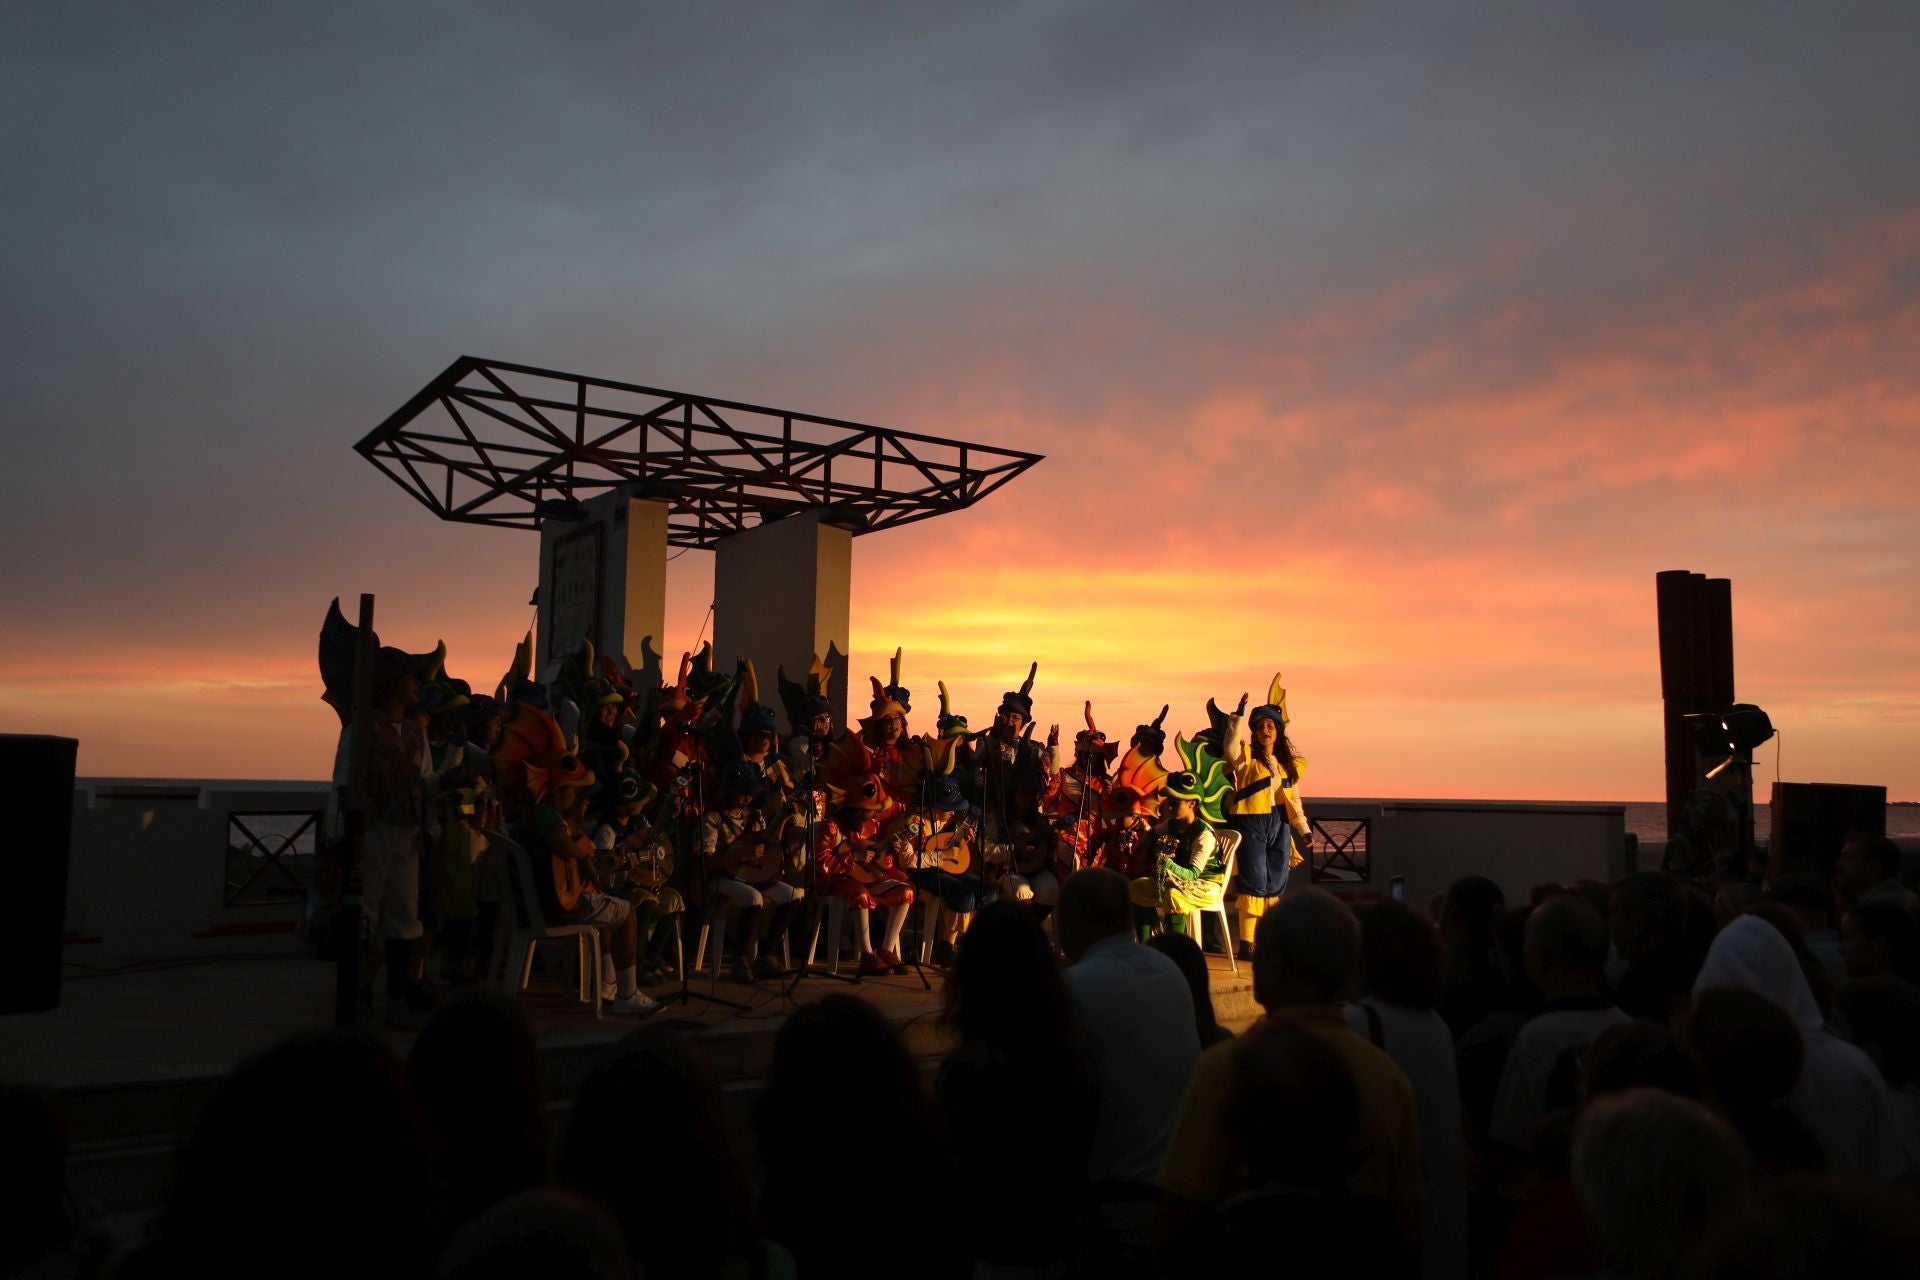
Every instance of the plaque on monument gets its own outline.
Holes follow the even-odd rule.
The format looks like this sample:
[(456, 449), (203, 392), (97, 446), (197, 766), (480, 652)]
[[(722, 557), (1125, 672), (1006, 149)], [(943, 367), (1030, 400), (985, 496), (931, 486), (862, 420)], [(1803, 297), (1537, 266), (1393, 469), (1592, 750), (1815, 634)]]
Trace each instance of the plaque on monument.
[(550, 659), (578, 652), (584, 640), (592, 639), (598, 644), (603, 566), (603, 528), (596, 522), (558, 540), (554, 546), (552, 577), (553, 599), (547, 609), (548, 626), (543, 654)]

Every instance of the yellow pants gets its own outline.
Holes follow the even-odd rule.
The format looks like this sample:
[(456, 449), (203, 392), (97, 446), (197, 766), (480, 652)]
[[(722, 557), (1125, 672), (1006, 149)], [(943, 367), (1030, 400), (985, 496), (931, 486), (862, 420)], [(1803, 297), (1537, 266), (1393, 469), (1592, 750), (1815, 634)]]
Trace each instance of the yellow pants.
[(1134, 905), (1144, 908), (1154, 908), (1182, 915), (1194, 910), (1212, 910), (1221, 904), (1225, 889), (1224, 881), (1212, 879), (1199, 879), (1172, 884), (1143, 877), (1130, 881), (1130, 898)]
[(939, 937), (950, 945), (955, 945), (960, 937), (970, 925), (973, 918), (973, 912), (957, 913), (943, 903), (939, 913), (937, 929)]
[(1253, 943), (1259, 918), (1279, 905), (1281, 896), (1259, 897), (1243, 893), (1237, 896), (1237, 931), (1240, 939), (1249, 944)]

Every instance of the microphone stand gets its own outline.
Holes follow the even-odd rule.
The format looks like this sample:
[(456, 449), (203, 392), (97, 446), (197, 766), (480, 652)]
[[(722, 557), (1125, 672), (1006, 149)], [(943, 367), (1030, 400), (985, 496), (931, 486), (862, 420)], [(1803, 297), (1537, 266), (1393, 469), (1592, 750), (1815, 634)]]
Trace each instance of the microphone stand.
[[(793, 994), (802, 980), (815, 976), (825, 977), (856, 986), (862, 981), (858, 973), (847, 975), (831, 972), (812, 973), (811, 958), (816, 952), (826, 913), (826, 904), (818, 895), (818, 845), (815, 813), (818, 759), (810, 738), (807, 757), (808, 767), (804, 781), (806, 808), (807, 857), (803, 874), (805, 901), (811, 904), (812, 927), (810, 931), (807, 955), (795, 968), (790, 980), (781, 995), (784, 1000), (793, 1003)], [(839, 942), (837, 937), (830, 942), (837, 950)]]
[[(690, 1003), (694, 999), (704, 1000), (710, 1007), (715, 1005), (743, 1012), (752, 1007), (749, 1003), (719, 996), (712, 991), (718, 980), (711, 980), (708, 992), (693, 992), (690, 988), (691, 965), (683, 957), (680, 966), (680, 988), (660, 999), (662, 1006)], [(702, 877), (702, 915), (712, 911), (712, 903), (706, 900), (704, 880), (707, 859), (703, 856), (699, 859), (699, 868), (694, 869), (694, 860), (689, 849), (686, 861), (691, 872)], [(707, 805), (704, 793), (704, 769), (699, 776), (702, 788), (701, 805), (701, 822), (705, 820)], [(724, 946), (724, 935), (713, 939), (717, 955)], [(692, 889), (692, 874), (689, 875), (689, 889)], [(697, 1027), (697, 1022), (686, 1020)]]
[[(930, 991), (932, 987), (924, 968), (917, 957), (925, 952), (926, 945), (924, 919), (926, 911), (913, 909), (920, 906), (917, 899), (909, 904), (909, 921), (912, 926), (914, 940), (913, 959), (903, 959), (903, 964), (914, 972), (922, 983), (924, 990)], [(919, 807), (915, 816), (915, 870), (924, 869), (927, 843), (926, 777), (924, 771), (919, 786)], [(909, 884), (918, 892), (920, 887), (911, 872), (908, 877)], [(934, 882), (937, 887), (939, 870), (934, 867)]]

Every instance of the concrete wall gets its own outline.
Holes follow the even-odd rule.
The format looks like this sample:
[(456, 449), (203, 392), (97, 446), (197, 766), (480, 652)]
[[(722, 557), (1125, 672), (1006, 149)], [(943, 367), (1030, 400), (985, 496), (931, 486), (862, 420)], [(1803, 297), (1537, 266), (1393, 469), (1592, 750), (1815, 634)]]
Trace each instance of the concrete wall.
[[(537, 665), (576, 651), (583, 630), (602, 653), (623, 654), (631, 663), (641, 663), (641, 640), (650, 636), (658, 650), (664, 633), (668, 502), (634, 498), (617, 489), (582, 503), (587, 517), (576, 521), (546, 520), (540, 530), (539, 624), (536, 633)], [(569, 539), (598, 528), (600, 559), (594, 620), (583, 629), (569, 621), (570, 611), (585, 584), (556, 573), (556, 553)], [(556, 636), (556, 623), (564, 630)]]
[(66, 924), (69, 959), (84, 962), (198, 955), (228, 938), (256, 931), (285, 934), (304, 914), (304, 904), (291, 900), (227, 907), (227, 842), (230, 814), (319, 810), (326, 806), (327, 783), (80, 779), (76, 785)]
[(1346, 816), (1370, 818), (1369, 877), (1351, 887), (1385, 894), (1394, 876), (1405, 877), (1407, 901), (1421, 907), (1461, 875), (1481, 874), (1500, 884), (1510, 902), (1521, 902), (1532, 885), (1547, 881), (1569, 883), (1580, 878), (1616, 879), (1628, 873), (1624, 806), (1427, 801), (1348, 804), (1307, 801), (1310, 817), (1335, 821)]
[(735, 658), (751, 658), (759, 676), (764, 701), (778, 708), (776, 669), (783, 666), (789, 678), (801, 682), (815, 653), (835, 669), (830, 691), (838, 723), (846, 723), (848, 695), (845, 657), (850, 641), (851, 532), (822, 522), (817, 514), (809, 513), (758, 526), (722, 540), (715, 549), (715, 669), (730, 669)]

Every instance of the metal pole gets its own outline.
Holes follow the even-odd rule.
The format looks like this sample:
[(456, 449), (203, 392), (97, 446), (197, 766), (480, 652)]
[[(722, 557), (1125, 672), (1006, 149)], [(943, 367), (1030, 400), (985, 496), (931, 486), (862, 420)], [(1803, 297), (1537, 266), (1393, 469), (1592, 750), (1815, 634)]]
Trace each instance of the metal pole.
[(362, 896), (364, 865), (364, 831), (369, 748), (373, 709), (374, 629), (374, 595), (365, 593), (360, 596), (358, 632), (356, 638), (352, 708), (348, 726), (348, 777), (344, 800), (344, 842), (342, 858), (340, 904), (333, 921), (332, 935), (335, 940), (336, 972), (334, 1026), (347, 1030), (356, 1024), (358, 1012), (359, 964), (362, 947)]

